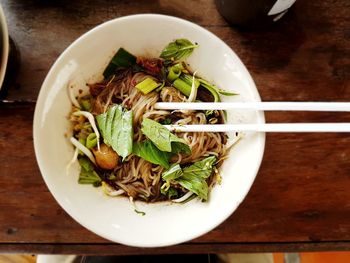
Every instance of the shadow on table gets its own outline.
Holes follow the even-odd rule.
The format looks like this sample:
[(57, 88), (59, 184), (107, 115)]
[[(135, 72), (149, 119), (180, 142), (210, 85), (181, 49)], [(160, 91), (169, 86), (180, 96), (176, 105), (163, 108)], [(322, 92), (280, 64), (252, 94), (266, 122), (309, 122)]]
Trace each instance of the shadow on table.
[(302, 46), (305, 41), (305, 34), (295, 9), (292, 8), (281, 20), (270, 26), (262, 28), (252, 29), (247, 29), (237, 28), (236, 34), (238, 33), (241, 37), (240, 43), (248, 50), (251, 52), (249, 64), (253, 64), (256, 68), (263, 68), (270, 71), (278, 70), (287, 66), (296, 51)]

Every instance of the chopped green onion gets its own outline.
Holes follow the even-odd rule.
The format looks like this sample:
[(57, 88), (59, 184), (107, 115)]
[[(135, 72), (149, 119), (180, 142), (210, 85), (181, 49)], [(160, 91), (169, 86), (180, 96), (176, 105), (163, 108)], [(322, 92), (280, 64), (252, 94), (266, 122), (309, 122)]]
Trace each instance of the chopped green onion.
[(214, 97), (215, 102), (220, 102), (219, 94), (227, 96), (234, 96), (239, 94), (232, 92), (220, 89), (215, 86), (216, 85), (211, 84), (207, 81), (203, 79), (199, 79), (201, 86), (208, 90)]
[(91, 102), (89, 98), (85, 99), (81, 99), (80, 102), (80, 103), (82, 107), (85, 111), (89, 111), (90, 112), (92, 107), (91, 104)]
[(146, 79), (136, 85), (135, 87), (139, 90), (144, 94), (147, 94), (161, 85), (155, 81), (151, 78), (146, 78)]
[(195, 89), (196, 88), (198, 88), (200, 84), (200, 83), (197, 79), (192, 76), (188, 74), (181, 74), (179, 78), (175, 79), (174, 83), (173, 81), (173, 86), (179, 90), (181, 92), (188, 97), (190, 96), (192, 89), (192, 83), (194, 78)]
[(219, 95), (217, 91), (213, 88), (209, 86), (202, 85), (202, 82), (200, 86), (201, 87), (207, 89), (212, 95), (214, 98), (214, 102), (220, 102), (221, 100)]
[(221, 95), (230, 96), (235, 96), (240, 94), (237, 93), (228, 91), (220, 89), (218, 89), (218, 91)]
[(183, 68), (181, 64), (177, 64), (169, 68), (169, 72), (167, 76), (167, 79), (172, 82), (180, 76)]
[(186, 83), (192, 87), (192, 83), (194, 78), (194, 83), (196, 88), (198, 88), (200, 84), (200, 82), (195, 78), (192, 77), (194, 76), (187, 74), (181, 74), (180, 79), (181, 79), (186, 82)]
[(188, 97), (190, 95), (191, 91), (191, 85), (188, 84), (183, 80), (179, 78), (177, 79), (173, 82), (173, 86), (177, 89), (182, 93)]
[(87, 136), (86, 141), (86, 146), (89, 150), (90, 149), (96, 146), (97, 144), (97, 137), (95, 133), (91, 133)]
[(157, 88), (156, 89), (155, 91), (158, 92), (162, 90), (162, 89), (165, 85), (165, 81), (163, 81), (161, 85)]
[(203, 79), (199, 79), (200, 82), (202, 86), (203, 86), (207, 88), (211, 88), (213, 89), (218, 93), (222, 95), (229, 96), (235, 96), (240, 94), (232, 92), (225, 90), (223, 90), (218, 88), (214, 85)]
[(86, 139), (82, 138), (79, 138), (79, 142), (83, 145), (86, 146)]

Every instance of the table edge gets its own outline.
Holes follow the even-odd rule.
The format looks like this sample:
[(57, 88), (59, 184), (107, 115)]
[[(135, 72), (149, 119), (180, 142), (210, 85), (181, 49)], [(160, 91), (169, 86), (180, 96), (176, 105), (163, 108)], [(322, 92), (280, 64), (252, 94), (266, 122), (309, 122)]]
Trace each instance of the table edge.
[(350, 241), (327, 241), (325, 242), (290, 242), (268, 243), (186, 243), (175, 246), (156, 248), (140, 248), (124, 246), (119, 244), (107, 243), (89, 243), (85, 244), (67, 243), (56, 244), (52, 243), (0, 243), (0, 253), (49, 254), (64, 254), (87, 255), (132, 255), (141, 254), (145, 255), (158, 254), (199, 254), (238, 253), (279, 252), (334, 251), (341, 251), (350, 250)]

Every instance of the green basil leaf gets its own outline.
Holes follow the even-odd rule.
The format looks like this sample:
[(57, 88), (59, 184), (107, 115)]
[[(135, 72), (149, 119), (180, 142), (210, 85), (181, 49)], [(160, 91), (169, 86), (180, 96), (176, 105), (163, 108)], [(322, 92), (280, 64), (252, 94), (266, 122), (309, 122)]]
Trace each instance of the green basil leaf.
[(191, 150), (189, 146), (188, 145), (181, 142), (172, 142), (172, 153), (176, 154), (179, 153), (191, 154)]
[[(216, 161), (216, 156), (210, 156), (200, 161), (198, 161), (191, 165), (182, 169), (179, 164), (174, 165), (168, 170), (162, 174), (162, 178), (166, 181), (165, 185), (170, 185), (170, 181), (172, 180), (178, 183), (183, 187), (188, 190), (194, 193), (202, 199), (207, 201), (208, 197), (209, 188), (206, 181), (206, 180), (212, 173), (214, 165)], [(168, 187), (162, 190), (167, 192)]]
[(170, 187), (167, 194), (169, 199), (174, 199), (178, 197), (178, 193), (176, 189), (171, 187)]
[[(105, 126), (105, 138), (104, 138), (107, 142), (112, 142), (112, 131), (113, 127), (115, 127), (113, 122), (115, 117), (120, 118), (121, 116), (121, 111), (117, 111), (115, 110), (119, 107), (111, 107), (107, 112), (107, 116)], [(115, 114), (119, 115), (120, 116), (115, 116)], [(111, 144), (113, 143), (109, 143)]]
[(198, 195), (201, 199), (206, 200), (208, 199), (208, 195), (209, 189), (206, 180), (212, 173), (213, 169), (213, 166), (216, 161), (216, 156), (210, 156), (200, 161), (196, 162), (190, 166), (183, 169), (183, 175), (176, 180), (180, 185)]
[(168, 196), (166, 197), (169, 199), (174, 199), (178, 197), (178, 193), (176, 189), (171, 187), (170, 188), (166, 190), (164, 189), (162, 189), (160, 190), (162, 195)]
[(191, 153), (191, 149), (186, 143), (186, 141), (180, 138), (173, 134), (166, 128), (162, 125), (157, 122), (147, 118), (143, 118), (141, 131), (145, 134), (148, 139), (150, 139), (159, 150), (168, 152), (179, 153), (177, 152)]
[(195, 163), (190, 166), (183, 169), (183, 171), (184, 175), (191, 174), (192, 174), (200, 178), (206, 179), (211, 175), (213, 166), (216, 161), (216, 157), (214, 156), (210, 156), (200, 161), (195, 162)]
[(180, 59), (184, 59), (188, 57), (198, 45), (193, 43), (186, 39), (177, 39), (166, 46), (161, 53), (160, 57), (166, 60), (170, 60), (179, 61)]
[(147, 141), (135, 143), (133, 146), (133, 154), (134, 154), (154, 164), (160, 165), (167, 169), (170, 167), (169, 162), (169, 157), (170, 157), (169, 153), (160, 151), (150, 140), (147, 140)]
[(205, 180), (193, 174), (187, 174), (185, 177), (185, 173), (184, 175), (176, 180), (181, 186), (196, 194), (199, 197), (204, 200), (208, 200), (208, 196), (209, 188)]
[(106, 124), (107, 116), (107, 112), (104, 113), (99, 115), (95, 117), (97, 124), (98, 127), (101, 134), (102, 138), (106, 138), (106, 136), (107, 136), (105, 132), (106, 132), (105, 126)]
[(166, 171), (162, 174), (162, 178), (167, 181), (172, 180), (174, 180), (178, 178), (183, 175), (183, 172), (179, 164), (174, 164)]
[(123, 159), (132, 153), (133, 137), (133, 128), (132, 124), (133, 116), (132, 111), (124, 111), (121, 105), (115, 105), (109, 109), (106, 113), (99, 115), (96, 118), (98, 127), (104, 140), (104, 143), (112, 147), (118, 154), (118, 155), (123, 157)]

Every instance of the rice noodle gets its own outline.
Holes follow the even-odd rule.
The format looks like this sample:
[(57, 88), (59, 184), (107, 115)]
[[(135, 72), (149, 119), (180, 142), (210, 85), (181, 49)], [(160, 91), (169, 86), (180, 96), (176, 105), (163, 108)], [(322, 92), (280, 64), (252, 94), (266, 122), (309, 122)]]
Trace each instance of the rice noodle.
[[(118, 73), (115, 78), (108, 82), (94, 84), (98, 88), (103, 87), (94, 95), (92, 95), (92, 115), (102, 114), (111, 104), (117, 103), (128, 109), (133, 111), (134, 140), (139, 142), (146, 139), (145, 135), (141, 132), (141, 125), (143, 118), (148, 118), (160, 122), (166, 118), (170, 118), (173, 124), (207, 124), (207, 120), (203, 111), (183, 111), (177, 110), (173, 111), (159, 110), (154, 109), (154, 104), (160, 101), (166, 102), (179, 101), (187, 101), (186, 97), (173, 87), (164, 87), (160, 93), (154, 91), (145, 95), (134, 86), (147, 78), (155, 78), (142, 72), (132, 73), (128, 70)], [(163, 183), (161, 176), (165, 170), (162, 166), (154, 165), (135, 155), (130, 155), (110, 173), (116, 178), (107, 182), (118, 194), (122, 193), (134, 200), (156, 201), (166, 199), (160, 192), (160, 188)], [(183, 138), (190, 147), (192, 152), (190, 155), (180, 153), (172, 156), (171, 163), (175, 163), (187, 165), (203, 159), (204, 156), (216, 155), (220, 163), (224, 159), (228, 151), (225, 145), (227, 141), (227, 136), (223, 133), (201, 132), (187, 132), (175, 134), (179, 137)], [(183, 202), (193, 194), (187, 190), (181, 187), (177, 189), (181, 197), (172, 201), (176, 202)], [(92, 153), (85, 147), (76, 140), (71, 142), (95, 163)], [(217, 177), (214, 173), (208, 180), (208, 185), (214, 185)], [(190, 98), (195, 100), (196, 96), (193, 86)], [(217, 120), (222, 123), (222, 118)]]
[(125, 191), (121, 189), (120, 190), (116, 190), (106, 183), (104, 182), (102, 182), (102, 186), (104, 190), (104, 193), (109, 196), (115, 197), (121, 195), (125, 193)]

